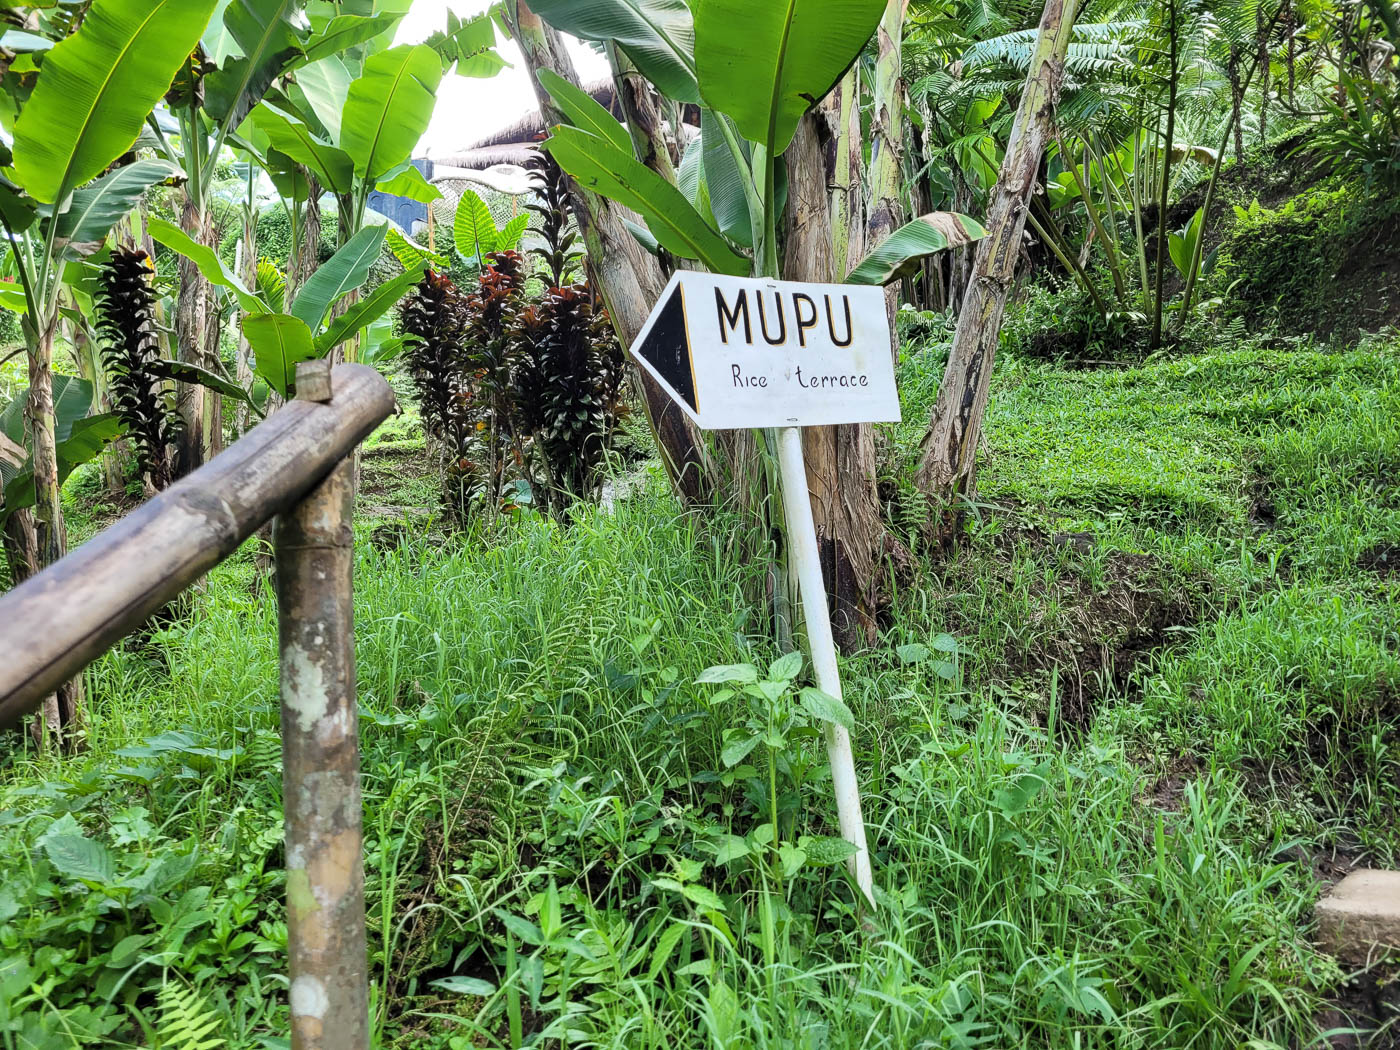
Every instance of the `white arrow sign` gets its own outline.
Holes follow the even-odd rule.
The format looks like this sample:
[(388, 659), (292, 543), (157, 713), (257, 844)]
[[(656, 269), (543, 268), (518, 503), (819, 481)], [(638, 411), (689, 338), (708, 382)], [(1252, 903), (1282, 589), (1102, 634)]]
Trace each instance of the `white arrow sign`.
[(682, 271), (674, 275), (632, 347), (632, 354), (702, 429), (732, 429), (897, 421), (900, 417), (883, 289), (876, 287), (800, 283)]
[[(896, 421), (900, 419), (884, 293), (879, 287), (798, 283), (681, 271), (674, 275), (630, 350), (639, 362), (702, 429), (778, 428), (778, 454), (791, 564), (798, 581), (817, 687), (839, 699), (842, 692), (802, 451), (801, 426)], [(849, 733), (842, 725), (826, 724), (825, 735), (842, 836), (857, 847), (849, 866), (866, 900), (874, 906), (872, 874)]]

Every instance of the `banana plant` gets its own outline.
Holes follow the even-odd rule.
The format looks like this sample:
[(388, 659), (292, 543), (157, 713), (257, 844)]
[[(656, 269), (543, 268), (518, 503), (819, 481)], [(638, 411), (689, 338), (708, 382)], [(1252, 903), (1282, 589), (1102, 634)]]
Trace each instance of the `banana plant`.
[(388, 226), (367, 226), (349, 240), (303, 284), (289, 307), (284, 301), (285, 283), (269, 275), (252, 289), (222, 261), (217, 252), (195, 241), (175, 224), (155, 218), (148, 223), (151, 237), (196, 265), (206, 280), (232, 294), (241, 315), (241, 330), (253, 351), (256, 375), (282, 398), (292, 394), (297, 363), (321, 358), (382, 318), (421, 278), (422, 268), (408, 268), (403, 275), (384, 283), (337, 316), (331, 316), (336, 305), (361, 289), (384, 245)]
[(28, 98), (12, 97), (8, 103), (19, 111), (13, 126), (13, 150), (0, 153), (0, 167), (7, 169), (0, 185), (0, 220), (13, 252), (23, 294), (22, 328), (31, 365), (26, 413), (40, 563), (45, 565), (63, 554), (66, 542), (59, 492), (62, 474), (54, 409), (53, 355), (66, 263), (93, 251), (104, 241), (112, 224), (131, 209), (149, 187), (178, 175), (178, 170), (163, 161), (144, 161), (112, 169), (113, 163), (133, 148), (149, 114), (167, 92), (195, 48), (212, 15), (217, 0), (94, 0), (78, 28), (43, 54), (38, 74)]
[[(635, 159), (630, 136), (609, 112), (573, 84), (544, 69), (539, 81), (571, 123), (553, 128), (544, 148), (584, 187), (625, 205), (643, 217), (647, 230), (635, 230), (642, 240), (681, 258), (698, 260), (714, 272), (778, 277), (776, 225), (787, 195), (781, 161), (802, 116), (830, 91), (858, 56), (885, 11), (883, 0), (802, 0), (756, 9), (741, 0), (695, 0), (693, 19), (681, 0), (590, 0), (581, 4), (550, 0), (531, 6), (558, 28), (618, 47), (663, 91), (679, 102), (701, 101), (703, 133), (684, 158), (674, 185)], [(881, 256), (858, 262), (846, 279), (856, 283), (881, 283), (896, 279), (923, 255), (977, 239), (985, 231), (973, 220), (947, 212), (918, 218), (881, 243)]]

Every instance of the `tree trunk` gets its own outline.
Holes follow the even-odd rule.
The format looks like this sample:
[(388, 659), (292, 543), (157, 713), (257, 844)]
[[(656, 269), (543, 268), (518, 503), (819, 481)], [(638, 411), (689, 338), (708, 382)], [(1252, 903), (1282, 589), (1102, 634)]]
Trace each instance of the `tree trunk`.
[[(620, 341), (628, 347), (641, 329), (665, 284), (657, 261), (642, 249), (623, 225), (618, 206), (580, 188), (573, 179), (569, 179), (571, 206), (585, 244), (591, 273), (602, 296)], [(713, 490), (712, 463), (695, 428), (655, 381), (641, 369), (632, 369), (651, 428), (670, 479), (681, 498), (690, 503), (707, 503)], [(580, 82), (558, 32), (548, 26), (520, 0), (506, 0), (505, 13), (513, 35), (520, 46), (546, 124), (566, 122), (534, 75), (546, 67), (577, 86)]]
[(1000, 325), (1020, 251), (1027, 210), (1063, 80), (1064, 62), (1075, 16), (1076, 0), (1046, 0), (1028, 77), (987, 214), (988, 235), (977, 244), (973, 274), (966, 291), (946, 371), (922, 445), (922, 461), (915, 479), (917, 487), (944, 505), (944, 518), (937, 531), (941, 540), (949, 538), (956, 516), (954, 502), (961, 496), (971, 499), (975, 494), (976, 452), (987, 402)]
[[(178, 262), (179, 287), (175, 322), (178, 360), (206, 368), (204, 345), (207, 336), (206, 313), (210, 289), (206, 280), (192, 261), (181, 255)], [(206, 409), (205, 388), (197, 383), (177, 383), (176, 405), (182, 424), (176, 460), (177, 476), (184, 476), (201, 466), (205, 457)], [(181, 229), (199, 244), (207, 246), (212, 238), (212, 227), (207, 214), (202, 213), (197, 201), (185, 193), (181, 212)]]
[[(846, 650), (874, 642), (882, 576), (879, 570), (887, 538), (879, 509), (873, 427), (867, 425), (803, 427), (803, 447), (808, 484), (835, 639)], [(849, 74), (820, 107), (803, 118), (786, 156), (789, 176), (788, 207), (785, 222), (784, 279), (826, 283), (839, 281), (844, 274), (836, 256), (843, 250), (858, 259), (864, 228), (859, 208), (861, 139), (858, 132), (854, 74)]]
[[(873, 90), (874, 110), (871, 120), (869, 178), (871, 197), (868, 211), (866, 244), (867, 250), (875, 248), (901, 225), (904, 210), (901, 202), (903, 125), (902, 30), (908, 0), (887, 0), (886, 8), (876, 32), (877, 52)], [(895, 315), (898, 307), (899, 287), (892, 282), (885, 290), (892, 341), (891, 352), (897, 361), (898, 339), (895, 330)], [(842, 281), (847, 271), (834, 272), (833, 280)]]
[(1169, 79), (1165, 137), (1163, 151), (1157, 229), (1152, 333), (1148, 349), (1155, 351), (1161, 344), (1165, 268), (1170, 264), (1167, 239), (1167, 216), (1171, 183), (1172, 157), (1174, 145), (1176, 106), (1180, 75), (1179, 66), (1179, 29), (1177, 0), (1167, 0)]
[[(243, 236), (240, 245), (239, 276), (247, 288), (255, 288), (257, 280), (257, 213), (250, 209), (243, 218)], [(250, 359), (251, 348), (239, 325), (239, 332), (235, 366), (235, 379), (239, 386), (246, 390), (251, 389), (253, 378), (253, 371)], [(240, 402), (235, 411), (235, 433), (241, 436), (249, 427), (251, 413), (248, 404)]]
[(659, 98), (649, 82), (638, 71), (628, 58), (610, 44), (607, 50), (613, 73), (614, 84), (638, 160), (670, 183), (676, 184), (676, 167), (679, 163), (678, 128), (667, 129), (659, 104)]
[[(52, 358), (57, 319), (56, 315), (38, 334), (29, 354), (29, 388), (25, 411), (26, 426), (29, 432), (36, 503), (29, 519), (33, 526), (33, 539), (29, 538), (23, 515), (17, 527), (26, 530), (17, 546), (22, 553), (18, 566), (33, 572), (55, 563), (66, 553), (67, 540), (60, 493), (56, 440), (56, 423), (52, 391), (53, 387)], [(65, 747), (75, 746), (83, 721), (83, 698), (81, 677), (68, 682), (46, 701), (35, 723), (35, 736), (41, 744), (50, 741)]]

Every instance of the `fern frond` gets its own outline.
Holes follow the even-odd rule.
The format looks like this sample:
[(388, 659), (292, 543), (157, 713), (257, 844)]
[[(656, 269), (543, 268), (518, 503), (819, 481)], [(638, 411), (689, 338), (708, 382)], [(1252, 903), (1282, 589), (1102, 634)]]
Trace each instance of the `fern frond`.
[(227, 1045), (227, 1040), (221, 1035), (216, 1034), (222, 1027), (223, 1021), (194, 988), (186, 988), (172, 982), (162, 986), (159, 993), (160, 1020), (156, 1034), (158, 1050), (216, 1050)]

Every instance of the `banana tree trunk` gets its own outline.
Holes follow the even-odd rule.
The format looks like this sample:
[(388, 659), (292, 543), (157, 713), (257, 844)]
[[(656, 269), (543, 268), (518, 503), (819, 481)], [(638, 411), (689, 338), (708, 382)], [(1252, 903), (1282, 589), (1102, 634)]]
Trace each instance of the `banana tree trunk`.
[[(243, 236), (240, 244), (239, 275), (246, 287), (255, 289), (257, 278), (257, 214), (249, 209), (243, 220)], [(250, 360), (251, 348), (239, 325), (239, 333), (235, 364), (235, 379), (239, 386), (246, 390), (251, 389), (253, 378), (252, 366)], [(240, 402), (235, 411), (235, 432), (240, 435), (248, 429), (250, 418), (250, 410), (246, 403)]]
[[(877, 52), (873, 86), (874, 102), (870, 133), (871, 137), (869, 171), (871, 198), (868, 212), (866, 241), (869, 248), (875, 248), (901, 225), (904, 211), (900, 194), (902, 178), (903, 94), (901, 42), (903, 24), (909, 0), (889, 0), (876, 32)], [(892, 335), (891, 353), (897, 358), (898, 344), (894, 326), (895, 314), (898, 307), (898, 285), (893, 283), (886, 287), (886, 307)], [(834, 278), (840, 280), (846, 273), (840, 272)]]
[[(878, 499), (873, 428), (865, 424), (803, 428), (803, 447), (809, 490), (835, 639), (843, 649), (859, 648), (874, 641), (881, 580), (880, 564), (890, 539), (883, 525)], [(855, 76), (850, 73), (817, 110), (803, 118), (786, 156), (789, 176), (788, 210), (785, 220), (786, 253), (783, 268), (784, 279), (827, 283), (840, 280), (848, 263), (858, 261), (865, 228), (859, 206), (861, 141), (854, 98)]]
[(655, 91), (627, 57), (610, 44), (607, 49), (617, 95), (638, 159), (668, 182), (675, 183), (680, 151), (677, 145), (680, 128), (667, 128)]
[[(642, 249), (624, 227), (618, 207), (582, 189), (570, 178), (570, 200), (587, 252), (590, 270), (621, 342), (627, 347), (635, 339), (665, 284), (657, 261)], [(640, 369), (633, 369), (651, 429), (674, 489), (688, 503), (707, 503), (713, 490), (712, 462), (698, 433), (658, 384)], [(563, 118), (536, 79), (537, 71), (548, 68), (577, 86), (578, 78), (558, 32), (548, 26), (520, 0), (508, 0), (503, 7), (513, 35), (521, 49), (546, 124), (563, 123)]]
[(1028, 207), (1063, 80), (1064, 64), (1078, 0), (1046, 0), (1030, 69), (987, 214), (988, 235), (977, 244), (973, 273), (965, 294), (947, 367), (922, 445), (921, 462), (915, 485), (945, 507), (943, 520), (935, 529), (939, 539), (947, 540), (958, 517), (953, 508), (958, 498), (975, 496), (976, 452), (987, 402), (1000, 325), (1019, 255)]
[[(193, 262), (181, 255), (178, 264), (179, 287), (175, 322), (178, 360), (190, 364), (206, 368), (207, 314), (210, 286)], [(177, 476), (184, 476), (201, 466), (205, 460), (207, 423), (206, 391), (202, 385), (182, 382), (177, 384), (176, 406), (182, 423), (176, 462)], [(209, 245), (212, 238), (212, 222), (197, 201), (186, 193), (182, 204), (181, 229), (200, 245)]]
[[(36, 503), (32, 513), (33, 539), (23, 535), (21, 548), (25, 551), (22, 563), (35, 572), (59, 560), (67, 551), (67, 538), (60, 493), (57, 453), (52, 364), (57, 318), (56, 314), (43, 327), (31, 344), (29, 356), (29, 388), (25, 411), (25, 419), (30, 441)], [(76, 742), (83, 720), (83, 698), (81, 678), (65, 683), (41, 708), (34, 727), (36, 738), (41, 744), (51, 742), (70, 747)]]

